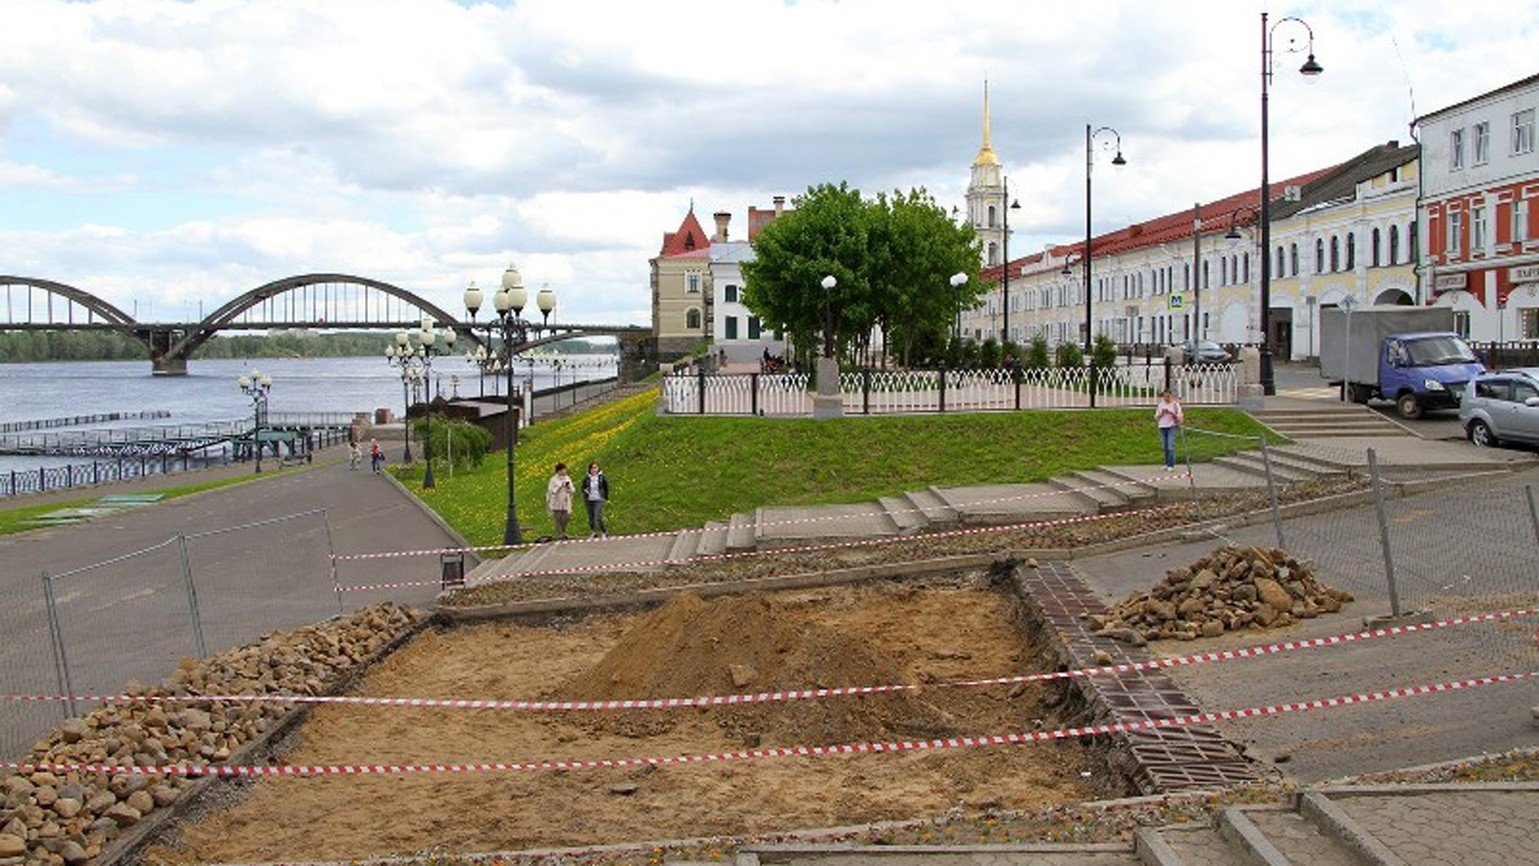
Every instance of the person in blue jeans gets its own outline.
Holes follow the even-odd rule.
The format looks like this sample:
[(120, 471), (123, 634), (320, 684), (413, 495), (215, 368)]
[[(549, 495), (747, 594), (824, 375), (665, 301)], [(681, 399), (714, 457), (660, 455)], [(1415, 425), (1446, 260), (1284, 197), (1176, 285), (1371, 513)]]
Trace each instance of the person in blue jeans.
[(1168, 388), (1161, 392), (1155, 415), (1163, 448), (1166, 469), (1173, 471), (1176, 467), (1176, 454), (1175, 443), (1183, 418), (1183, 411), (1180, 403)]
[(609, 486), (606, 478), (596, 462), (591, 462), (582, 483), (582, 492), (586, 507), (591, 537), (608, 537), (608, 529), (604, 516), (604, 507), (609, 497)]

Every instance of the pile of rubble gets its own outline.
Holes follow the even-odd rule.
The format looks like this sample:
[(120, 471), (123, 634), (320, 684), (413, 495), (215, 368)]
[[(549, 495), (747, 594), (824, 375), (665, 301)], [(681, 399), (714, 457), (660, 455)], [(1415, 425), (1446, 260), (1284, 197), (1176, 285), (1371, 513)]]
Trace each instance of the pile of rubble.
[[(152, 700), (172, 696), (283, 694), (321, 695), (418, 620), (419, 613), (392, 603), (363, 609), (348, 617), (288, 632), (268, 634), (256, 642), (205, 660), (186, 659), (175, 673), (157, 688), (130, 684), (124, 692), (147, 699), (106, 705), (80, 718), (66, 721), (36, 746), (31, 759), (42, 765), (98, 764), (140, 767), (221, 762), (277, 724), (294, 706), (280, 702), (176, 701)], [(100, 854), (103, 848), (154, 810), (174, 804), (194, 780), (181, 776), (6, 771), (0, 778), (0, 866), (81, 864)]]
[(1133, 594), (1101, 616), (1090, 617), (1092, 626), (1099, 632), (1132, 644), (1161, 639), (1191, 640), (1200, 637), (1214, 637), (1232, 630), (1286, 626), (1296, 621), (1338, 611), (1354, 598), (1348, 593), (1317, 582), (1312, 563), (1297, 561), (1281, 549), (1225, 546), (1187, 567), (1170, 570), (1159, 584), (1147, 592)]

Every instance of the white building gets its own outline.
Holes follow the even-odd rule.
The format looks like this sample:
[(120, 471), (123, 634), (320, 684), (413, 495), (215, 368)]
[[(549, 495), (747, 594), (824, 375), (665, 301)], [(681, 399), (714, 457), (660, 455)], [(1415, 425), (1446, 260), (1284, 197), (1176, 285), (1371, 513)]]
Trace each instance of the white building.
[[(712, 324), (713, 348), (726, 352), (730, 361), (742, 362), (759, 359), (767, 348), (771, 354), (782, 355), (786, 354), (786, 342), (782, 335), (765, 332), (758, 317), (743, 303), (744, 280), (741, 267), (743, 262), (753, 260), (754, 252), (750, 240), (732, 241), (729, 236), (730, 213), (718, 212), (714, 214), (715, 233), (710, 240), (709, 270), (713, 296), (713, 319)], [(749, 232), (751, 237), (766, 225), (785, 212), (783, 196), (775, 196), (773, 211), (749, 208)]]

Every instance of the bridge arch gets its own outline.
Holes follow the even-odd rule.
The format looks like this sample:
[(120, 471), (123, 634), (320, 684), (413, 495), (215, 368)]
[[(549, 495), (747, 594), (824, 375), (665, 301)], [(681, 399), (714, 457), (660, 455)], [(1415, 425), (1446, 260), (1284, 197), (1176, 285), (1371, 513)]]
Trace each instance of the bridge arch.
[(59, 296), (88, 310), (95, 315), (101, 316), (105, 324), (132, 328), (136, 323), (133, 317), (109, 302), (85, 290), (59, 282), (44, 279), (20, 276), (0, 275), (0, 286), (21, 286), (39, 289)]

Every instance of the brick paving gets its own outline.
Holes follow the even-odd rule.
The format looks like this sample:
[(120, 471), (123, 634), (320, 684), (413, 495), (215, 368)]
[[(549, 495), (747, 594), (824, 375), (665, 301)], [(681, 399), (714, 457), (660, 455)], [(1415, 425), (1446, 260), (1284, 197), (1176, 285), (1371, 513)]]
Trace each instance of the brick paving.
[(1354, 821), (1408, 863), (1427, 866), (1539, 866), (1539, 790), (1524, 792), (1485, 790), (1425, 792), (1418, 795), (1342, 796), (1332, 798)]

